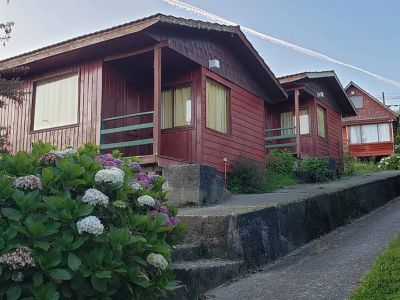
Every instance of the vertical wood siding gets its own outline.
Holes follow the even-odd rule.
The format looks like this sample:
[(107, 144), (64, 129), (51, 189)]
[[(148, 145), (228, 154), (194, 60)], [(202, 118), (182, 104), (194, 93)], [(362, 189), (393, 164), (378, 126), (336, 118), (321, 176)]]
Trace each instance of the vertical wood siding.
[[(261, 163), (264, 163), (265, 151), (265, 142), (264, 138), (265, 128), (265, 124), (264, 100), (252, 94), (240, 87), (203, 68), (202, 87), (202, 163), (216, 167), (219, 171), (224, 172), (224, 158), (228, 158), (228, 172), (231, 168), (233, 163), (239, 158), (251, 158)], [(230, 89), (230, 111), (231, 123), (230, 134), (223, 134), (206, 128), (206, 83), (205, 83), (207, 76), (226, 86)]]
[[(58, 69), (45, 73), (40, 74), (40, 76), (30, 76), (24, 80), (24, 91), (27, 92), (21, 105), (11, 102), (4, 108), (0, 110), (0, 126), (11, 126), (10, 134), (11, 150), (13, 152), (31, 150), (31, 144), (40, 140), (51, 143), (63, 150), (66, 146), (78, 147), (90, 141), (99, 143), (100, 127), (101, 95), (102, 69), (102, 60), (98, 60)], [(80, 71), (79, 90), (79, 124), (75, 126), (56, 128), (35, 132), (31, 132), (31, 121), (33, 115), (32, 108), (33, 83), (38, 80), (78, 70)]]

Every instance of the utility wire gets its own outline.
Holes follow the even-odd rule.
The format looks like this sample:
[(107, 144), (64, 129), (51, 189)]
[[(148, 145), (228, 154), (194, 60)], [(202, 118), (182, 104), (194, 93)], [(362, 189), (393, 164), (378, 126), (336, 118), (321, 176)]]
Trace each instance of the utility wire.
[[(243, 31), (258, 37), (265, 40), (291, 49), (307, 55), (311, 56), (330, 62), (350, 68), (366, 74), (371, 76), (377, 79), (393, 86), (400, 89), (400, 82), (390, 79), (356, 66), (343, 62), (326, 55), (303, 47), (268, 35), (259, 32), (250, 28), (243, 26), (239, 26)], [(160, 0), (170, 5), (187, 11), (193, 14), (207, 18), (211, 20), (233, 26), (238, 26), (238, 24), (219, 16), (194, 6), (178, 0)]]

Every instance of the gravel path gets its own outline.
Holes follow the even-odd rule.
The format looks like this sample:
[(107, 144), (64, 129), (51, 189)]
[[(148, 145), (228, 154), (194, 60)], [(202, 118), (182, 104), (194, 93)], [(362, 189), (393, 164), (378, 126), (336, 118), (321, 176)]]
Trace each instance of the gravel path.
[(243, 278), (210, 291), (206, 295), (208, 299), (227, 299), (231, 300), (240, 299), (280, 299), (284, 300), (295, 299), (347, 299), (363, 276), (369, 269), (375, 258), (400, 231), (400, 197), (384, 206), (346, 226), (340, 228), (319, 239), (312, 242), (292, 252), (287, 256), (268, 266), (262, 271), (249, 275)]

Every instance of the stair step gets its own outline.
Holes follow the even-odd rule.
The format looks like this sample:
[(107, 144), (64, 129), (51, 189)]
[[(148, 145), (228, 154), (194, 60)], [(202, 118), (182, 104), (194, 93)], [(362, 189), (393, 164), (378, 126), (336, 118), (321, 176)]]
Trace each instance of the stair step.
[(173, 252), (172, 257), (172, 258), (174, 262), (183, 261), (193, 260), (202, 258), (202, 257), (204, 253), (203, 249), (200, 245), (193, 243), (187, 243), (185, 244), (181, 244), (176, 246)]
[(213, 258), (215, 259), (201, 259), (190, 261), (179, 261), (174, 264), (176, 273), (178, 280), (182, 281), (187, 287), (189, 291), (187, 298), (192, 299), (196, 299), (201, 296), (204, 292), (232, 279), (247, 271), (244, 261), (238, 260), (228, 260)]

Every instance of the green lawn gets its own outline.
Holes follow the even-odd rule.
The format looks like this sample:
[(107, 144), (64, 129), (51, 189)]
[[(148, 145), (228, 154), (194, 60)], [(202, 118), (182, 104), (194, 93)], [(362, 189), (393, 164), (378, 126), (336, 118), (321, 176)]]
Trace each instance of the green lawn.
[(293, 185), (298, 183), (298, 181), (294, 176), (293, 174), (287, 174), (276, 172), (271, 171), (267, 173), (267, 177), (264, 184), (264, 191), (267, 192), (273, 192), (279, 189), (283, 188), (287, 186)]
[(392, 241), (387, 249), (381, 254), (379, 256), (370, 270), (358, 288), (351, 297), (351, 300), (371, 300), (400, 299), (400, 235)]

